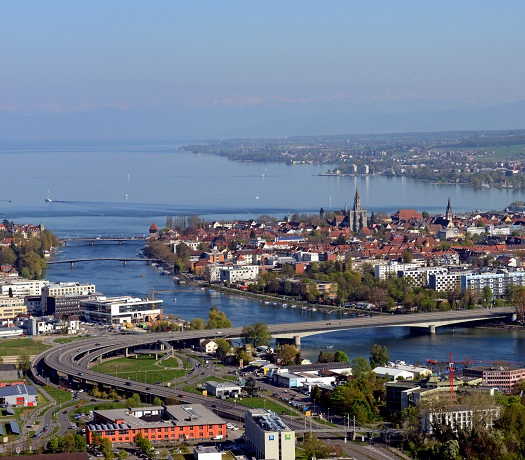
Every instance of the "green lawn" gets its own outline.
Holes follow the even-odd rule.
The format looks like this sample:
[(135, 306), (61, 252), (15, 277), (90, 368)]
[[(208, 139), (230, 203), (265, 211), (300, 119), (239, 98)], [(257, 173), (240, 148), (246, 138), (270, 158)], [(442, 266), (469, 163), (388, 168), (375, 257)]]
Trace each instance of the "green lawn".
[(181, 362), (176, 358), (168, 358), (164, 360), (160, 364), (161, 367), (167, 367), (178, 368), (181, 364)]
[(22, 352), (26, 352), (30, 355), (37, 355), (46, 350), (50, 348), (50, 346), (40, 341), (35, 340), (28, 338), (14, 338), (10, 339), (0, 339), (0, 356), (19, 356)]
[(51, 396), (56, 400), (58, 404), (69, 401), (72, 399), (71, 392), (52, 386), (45, 386), (44, 389)]
[(99, 364), (93, 368), (97, 372), (119, 376), (117, 377), (148, 383), (153, 383), (159, 381), (164, 383), (183, 376), (186, 371), (182, 369), (172, 370), (173, 369), (164, 370), (161, 362), (160, 366), (155, 365), (156, 360), (152, 357), (148, 356), (138, 355), (137, 357), (119, 358)]
[(291, 413), (288, 407), (267, 399), (258, 397), (243, 397), (243, 400), (237, 399), (237, 405), (241, 405), (246, 406), (252, 408), (265, 408), (273, 411), (277, 414), (281, 414), (283, 410), (286, 413)]
[(65, 337), (59, 338), (54, 340), (55, 343), (64, 344), (64, 343), (68, 343), (79, 340), (84, 339), (89, 337), (79, 336), (75, 336), (73, 337)]

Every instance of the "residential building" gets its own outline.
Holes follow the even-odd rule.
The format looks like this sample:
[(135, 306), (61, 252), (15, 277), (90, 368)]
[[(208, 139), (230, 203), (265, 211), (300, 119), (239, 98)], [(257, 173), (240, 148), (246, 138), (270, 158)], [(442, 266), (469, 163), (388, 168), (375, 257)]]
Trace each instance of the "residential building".
[(474, 427), (475, 423), (480, 423), (488, 430), (492, 429), (495, 422), (500, 416), (500, 408), (497, 406), (478, 409), (474, 409), (463, 406), (456, 406), (432, 411), (428, 410), (422, 412), (422, 431), (431, 435), (438, 426), (448, 426), (456, 433), (461, 430), (470, 430)]
[(429, 288), (439, 292), (443, 292), (452, 291), (457, 288), (460, 291), (462, 284), (462, 277), (466, 273), (463, 271), (452, 271), (454, 272), (442, 273), (431, 273), (428, 278)]
[(257, 278), (259, 274), (259, 266), (253, 265), (233, 265), (231, 266), (219, 267), (219, 278), (221, 282), (235, 283), (244, 281), (253, 280)]
[(126, 323), (134, 324), (157, 320), (162, 313), (162, 300), (155, 300), (136, 298), (129, 296), (107, 298), (103, 296), (95, 300), (85, 301), (81, 302), (81, 315), (90, 321), (99, 322), (109, 324), (122, 325)]
[(11, 297), (2, 295), (0, 298), (0, 319), (6, 319), (15, 317), (19, 314), (27, 314), (27, 308), (24, 302), (24, 297)]
[(91, 444), (95, 433), (110, 440), (113, 444), (132, 443), (134, 439), (139, 433), (151, 442), (181, 442), (193, 440), (210, 440), (217, 436), (223, 436), (227, 435), (226, 422), (201, 404), (184, 405), (158, 406), (94, 411), (93, 421), (86, 425), (86, 441)]
[(205, 353), (210, 355), (215, 353), (218, 347), (218, 345), (214, 340), (210, 339), (206, 339), (201, 341), (200, 346), (200, 350)]
[(288, 427), (274, 412), (263, 409), (252, 409), (245, 412), (245, 436), (247, 445), (254, 452), (254, 457), (258, 460), (264, 459), (283, 460), (295, 460), (295, 432)]
[(15, 297), (20, 297), (36, 295), (41, 295), (43, 288), (49, 283), (44, 280), (28, 280), (23, 278), (15, 279), (11, 279), (7, 278), (5, 279), (0, 279), (0, 295), (10, 296)]

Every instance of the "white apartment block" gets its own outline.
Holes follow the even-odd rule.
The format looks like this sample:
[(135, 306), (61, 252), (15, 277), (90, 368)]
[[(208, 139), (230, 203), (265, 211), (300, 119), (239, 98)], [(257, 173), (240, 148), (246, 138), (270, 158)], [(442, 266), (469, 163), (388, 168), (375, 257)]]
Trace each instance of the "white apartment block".
[(8, 279), (0, 281), (0, 295), (18, 297), (38, 295), (41, 295), (43, 288), (50, 282), (43, 280), (28, 280), (23, 278), (15, 280)]
[(227, 282), (232, 283), (245, 281), (249, 280), (253, 280), (257, 278), (259, 274), (259, 266), (253, 265), (233, 265), (231, 266), (225, 266), (219, 268), (220, 274), (219, 278), (221, 282)]
[(472, 429), (476, 419), (485, 426), (486, 430), (490, 430), (494, 427), (494, 422), (500, 417), (500, 407), (495, 407), (480, 409), (474, 409), (458, 406), (459, 407), (445, 409), (441, 411), (424, 411), (422, 419), (422, 431), (431, 435), (436, 427), (440, 425), (448, 426), (456, 433), (460, 430)]
[(388, 274), (396, 274), (400, 270), (412, 270), (416, 269), (422, 265), (414, 263), (403, 264), (393, 261), (391, 261), (385, 264), (375, 264), (374, 271), (376, 279), (381, 280), (385, 280)]
[(436, 273), (430, 274), (428, 278), (429, 288), (439, 292), (445, 292), (452, 291), (457, 288), (461, 290), (461, 282), (462, 276), (464, 276), (466, 272), (451, 272), (442, 274)]
[(511, 272), (499, 273), (488, 272), (484, 273), (473, 273), (463, 276), (461, 282), (461, 290), (471, 289), (475, 292), (479, 292), (483, 291), (484, 287), (489, 286), (494, 296), (499, 297), (506, 295), (509, 288), (514, 285), (518, 285), (525, 286), (525, 272)]
[(418, 267), (414, 269), (401, 269), (397, 271), (398, 277), (402, 277), (406, 278), (408, 283), (413, 286), (427, 286), (429, 283), (429, 275), (434, 274), (446, 274), (448, 271), (448, 269), (443, 267)]

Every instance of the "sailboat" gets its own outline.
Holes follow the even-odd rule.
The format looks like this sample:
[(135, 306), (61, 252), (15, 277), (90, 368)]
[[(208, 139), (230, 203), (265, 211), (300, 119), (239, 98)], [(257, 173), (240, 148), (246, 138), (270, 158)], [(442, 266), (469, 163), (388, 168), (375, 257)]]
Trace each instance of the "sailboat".
[(48, 189), (48, 194), (46, 198), (45, 197), (45, 202), (52, 202), (51, 196), (49, 191)]

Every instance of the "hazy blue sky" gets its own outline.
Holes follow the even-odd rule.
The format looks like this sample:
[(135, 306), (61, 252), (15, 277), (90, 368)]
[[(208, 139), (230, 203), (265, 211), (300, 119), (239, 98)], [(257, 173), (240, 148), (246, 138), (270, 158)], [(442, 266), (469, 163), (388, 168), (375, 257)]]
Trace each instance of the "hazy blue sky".
[[(267, 111), (264, 119), (297, 117), (306, 114), (395, 108), (399, 110), (470, 107), (481, 107), (525, 100), (525, 35), (523, 31), (524, 1), (362, 1), (160, 1), (19, 1), (1, 0), (0, 5), (0, 110), (5, 121), (8, 115), (94, 113), (99, 109), (112, 108), (137, 114), (160, 110), (169, 113), (199, 110), (228, 118), (228, 113), (245, 114), (257, 121), (256, 110)], [(214, 131), (203, 128), (202, 135)]]

